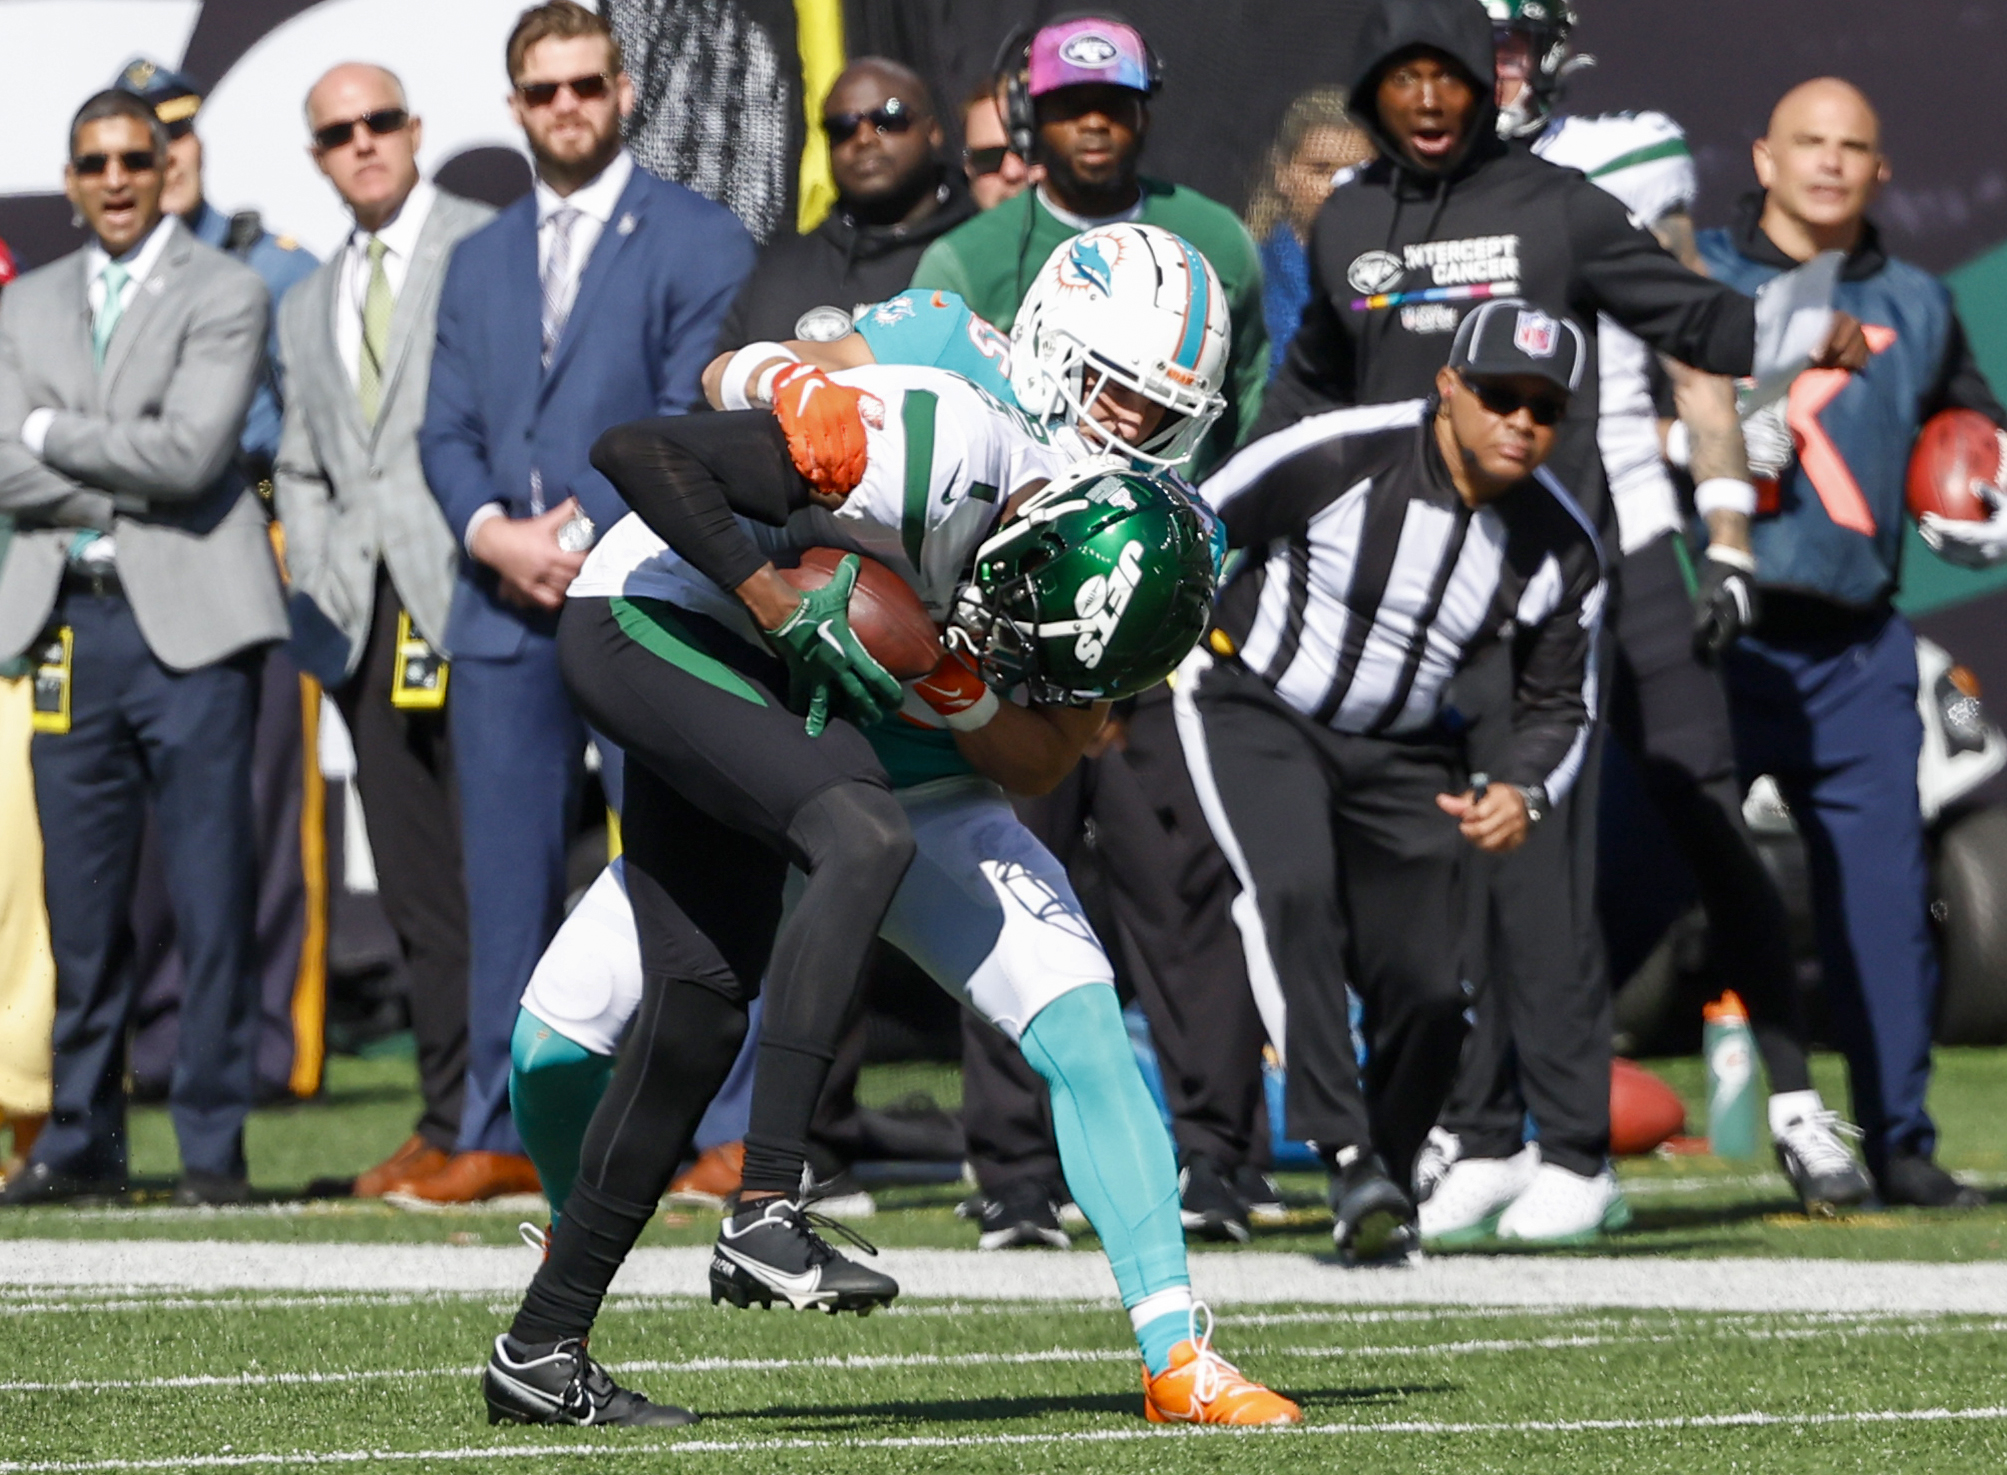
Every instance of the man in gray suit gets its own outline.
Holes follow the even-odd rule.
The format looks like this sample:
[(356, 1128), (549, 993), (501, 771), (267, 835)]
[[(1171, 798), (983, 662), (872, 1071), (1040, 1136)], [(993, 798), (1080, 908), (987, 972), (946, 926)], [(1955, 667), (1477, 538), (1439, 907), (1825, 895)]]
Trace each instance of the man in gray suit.
[(161, 213), (164, 132), (146, 104), (120, 92), (93, 96), (72, 121), (66, 191), (94, 237), (84, 248), (19, 279), (0, 300), (0, 504), (21, 528), (0, 571), (0, 660), (29, 652), (37, 670), (38, 711), (32, 758), (45, 838), (46, 897), (57, 969), (53, 1110), (27, 1167), (0, 1194), (0, 1205), (57, 1201), (122, 1189), (127, 1168), (122, 1055), (133, 990), (127, 917), (140, 827), (149, 796), (158, 814), (188, 981), (170, 1102), (183, 1163), (177, 1202), (237, 1202), (247, 1195), (242, 1129), (253, 1096), (256, 1029), (253, 935), (255, 876), (249, 767), (261, 648), (286, 634), (285, 608), (262, 508), (235, 465), (238, 436), (261, 370), (269, 305), (262, 280)]
[(356, 225), (335, 255), (285, 298), (279, 313), (280, 358), (288, 390), (275, 476), (276, 500), (286, 537), (296, 658), (332, 693), (352, 734), (382, 902), (406, 954), (424, 1109), (414, 1131), (385, 1161), (356, 1179), (358, 1196), (380, 1196), (445, 1167), (458, 1133), (466, 1058), (468, 917), (447, 729), (449, 681), (443, 637), (460, 552), (420, 467), (417, 434), (425, 412), (439, 286), (452, 245), (492, 217), (490, 208), (440, 192), (420, 178), (415, 158), (422, 130), (395, 75), (380, 67), (352, 62), (331, 69), (307, 94), (313, 158), (348, 206)]

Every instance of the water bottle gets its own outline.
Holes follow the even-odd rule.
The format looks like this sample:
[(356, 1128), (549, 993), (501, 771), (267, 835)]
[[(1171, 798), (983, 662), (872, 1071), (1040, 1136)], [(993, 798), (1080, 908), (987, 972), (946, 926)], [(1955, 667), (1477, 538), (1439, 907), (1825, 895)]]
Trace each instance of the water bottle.
[(1754, 1040), (1745, 1007), (1737, 994), (1730, 990), (1703, 1009), (1703, 1051), (1707, 1067), (1708, 1101), (1707, 1125), (1711, 1152), (1717, 1157), (1748, 1160), (1759, 1157), (1760, 1116)]

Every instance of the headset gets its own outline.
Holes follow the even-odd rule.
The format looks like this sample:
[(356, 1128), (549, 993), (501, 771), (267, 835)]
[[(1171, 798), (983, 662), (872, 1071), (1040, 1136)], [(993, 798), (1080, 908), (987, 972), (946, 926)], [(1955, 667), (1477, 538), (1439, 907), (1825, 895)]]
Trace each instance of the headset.
[(1118, 12), (1107, 9), (1086, 9), (1065, 11), (1046, 20), (1014, 29), (1006, 38), (998, 52), (992, 72), (1003, 80), (1004, 118), (1010, 149), (1028, 162), (1033, 161), (1036, 144), (1036, 120), (1028, 82), (1029, 51), (1036, 34), (1048, 26), (1077, 20), (1098, 20), (1129, 26), (1143, 41), (1149, 84), (1145, 97), (1153, 97), (1162, 89), (1166, 72), (1161, 58), (1139, 27)]

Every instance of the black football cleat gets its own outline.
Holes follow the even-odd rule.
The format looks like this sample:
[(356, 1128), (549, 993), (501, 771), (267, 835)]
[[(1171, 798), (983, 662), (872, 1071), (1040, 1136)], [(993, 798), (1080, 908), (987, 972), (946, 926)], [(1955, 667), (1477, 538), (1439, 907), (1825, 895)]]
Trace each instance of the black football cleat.
[(1420, 1242), (1416, 1211), (1408, 1196), (1390, 1180), (1378, 1155), (1369, 1153), (1354, 1159), (1331, 1181), (1330, 1196), (1334, 1217), (1333, 1238), (1341, 1263), (1351, 1266), (1406, 1263), (1419, 1252)]
[(1195, 1154), (1189, 1158), (1179, 1175), (1181, 1222), (1185, 1231), (1202, 1239), (1245, 1244), (1252, 1240), (1248, 1206), (1233, 1184), (1207, 1156)]
[(219, 1207), (245, 1205), (250, 1201), (250, 1189), (247, 1178), (188, 1169), (177, 1183), (172, 1193), (171, 1202), (176, 1207)]
[(1052, 1194), (1042, 1185), (1030, 1182), (1010, 1185), (997, 1194), (980, 1199), (978, 1249), (990, 1251), (1024, 1247), (1066, 1249), (1071, 1245), (1070, 1237), (1061, 1225)]
[(1808, 1091), (1772, 1097), (1770, 1114), (1774, 1148), (1781, 1169), (1792, 1185), (1807, 1216), (1828, 1217), (1840, 1209), (1856, 1206), (1867, 1200), (1873, 1191), (1867, 1176), (1846, 1146), (1847, 1138), (1859, 1138), (1860, 1131), (1820, 1104), (1816, 1092)]
[(653, 1403), (641, 1394), (619, 1387), (605, 1370), (592, 1360), (577, 1338), (538, 1346), (524, 1346), (505, 1334), (496, 1338), (482, 1381), (490, 1424), (558, 1425), (673, 1428), (696, 1424), (700, 1416), (680, 1407)]
[(723, 1221), (710, 1268), (711, 1300), (744, 1309), (755, 1303), (769, 1309), (777, 1299), (796, 1309), (821, 1309), (833, 1315), (848, 1310), (865, 1316), (876, 1307), (892, 1304), (899, 1285), (890, 1277), (849, 1260), (824, 1241), (817, 1230), (831, 1229), (870, 1255), (878, 1251), (854, 1231), (787, 1198), (774, 1197), (749, 1205)]

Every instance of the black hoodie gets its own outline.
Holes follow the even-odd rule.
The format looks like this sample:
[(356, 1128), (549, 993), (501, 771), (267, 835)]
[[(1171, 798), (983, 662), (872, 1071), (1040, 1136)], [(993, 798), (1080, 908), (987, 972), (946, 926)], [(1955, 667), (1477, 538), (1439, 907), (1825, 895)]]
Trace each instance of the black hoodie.
[[(723, 352), (757, 341), (840, 336), (857, 307), (882, 301), (908, 288), (921, 253), (936, 239), (978, 213), (960, 169), (942, 167), (937, 209), (911, 226), (862, 224), (838, 205), (812, 233), (779, 235), (763, 248), (754, 269), (722, 325), (717, 347)], [(830, 308), (844, 315), (846, 323), (839, 328)], [(806, 322), (813, 313), (822, 321)]]
[[(1601, 524), (1609, 514), (1595, 435), (1597, 403), (1594, 351), (1597, 312), (1603, 312), (1662, 352), (1712, 373), (1748, 374), (1755, 344), (1753, 300), (1687, 270), (1629, 217), (1621, 204), (1580, 174), (1496, 139), (1492, 26), (1479, 0), (1381, 0), (1362, 28), (1351, 108), (1378, 143), (1381, 157), (1355, 171), (1336, 189), (1317, 217), (1311, 244), (1311, 298), (1280, 372), (1268, 389), (1256, 434), (1271, 433), (1323, 409), (1428, 396), (1466, 307), (1488, 296), (1516, 295), (1576, 322), (1588, 337), (1592, 354), (1549, 465)], [(1480, 95), (1471, 144), (1459, 161), (1444, 171), (1424, 171), (1406, 159), (1380, 125), (1376, 87), (1393, 56), (1419, 44), (1445, 53), (1470, 75)]]

